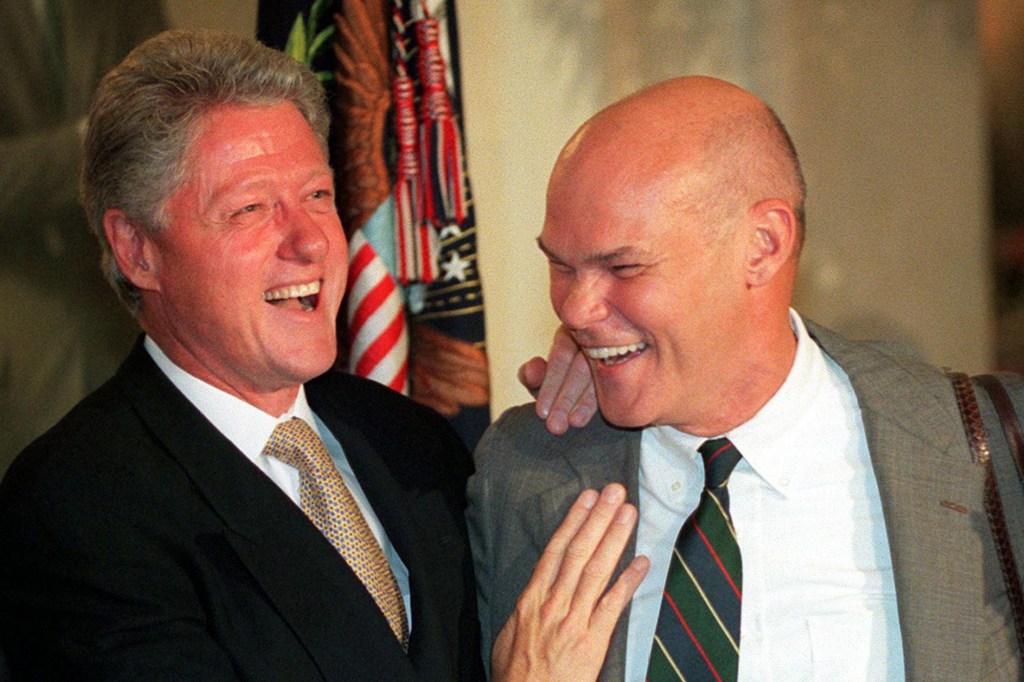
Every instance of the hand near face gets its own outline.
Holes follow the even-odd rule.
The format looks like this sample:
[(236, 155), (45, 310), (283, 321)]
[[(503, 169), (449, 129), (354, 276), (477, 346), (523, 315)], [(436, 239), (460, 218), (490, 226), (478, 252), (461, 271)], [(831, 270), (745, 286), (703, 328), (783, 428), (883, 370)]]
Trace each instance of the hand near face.
[(564, 434), (570, 426), (580, 428), (588, 423), (597, 411), (597, 400), (590, 370), (585, 357), (564, 327), (559, 327), (554, 336), (547, 360), (536, 356), (519, 368), (518, 379), (537, 399), (536, 408), (538, 416), (545, 420), (546, 427), (552, 434), (559, 435)]
[(496, 639), (492, 652), (492, 675), (495, 682), (546, 682), (595, 680), (604, 661), (614, 627), (648, 570), (649, 562), (646, 557), (636, 557), (610, 588), (606, 589), (637, 520), (637, 509), (626, 501), (626, 491), (620, 484), (609, 484), (600, 495), (594, 490), (585, 490), (572, 506), (562, 524), (551, 538), (513, 612)]

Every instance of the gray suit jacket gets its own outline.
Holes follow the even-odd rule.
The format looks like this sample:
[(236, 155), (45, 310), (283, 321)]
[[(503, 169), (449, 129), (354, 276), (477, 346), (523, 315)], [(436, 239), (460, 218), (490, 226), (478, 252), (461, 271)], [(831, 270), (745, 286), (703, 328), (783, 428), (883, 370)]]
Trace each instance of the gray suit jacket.
[[(847, 372), (858, 399), (882, 502), (893, 563), (907, 677), (911, 680), (1019, 680), (1024, 673), (1013, 639), (1012, 619), (983, 504), (984, 469), (971, 460), (951, 385), (943, 372), (920, 361), (905, 349), (893, 345), (856, 343), (808, 323), (812, 336)], [(585, 487), (600, 488), (612, 480), (626, 484), (631, 500), (639, 500), (638, 475), (641, 431), (614, 429), (600, 419), (561, 438), (549, 435), (529, 405), (509, 410), (492, 426), (476, 450), (477, 473), (469, 483), (469, 523), (474, 552), (486, 661), (490, 646), (529, 579), (538, 556), (578, 493)], [(623, 680), (628, 614), (618, 624), (599, 680)], [(636, 551), (632, 543), (619, 567), (624, 567)], [(1006, 509), (1019, 524), (1024, 509)]]

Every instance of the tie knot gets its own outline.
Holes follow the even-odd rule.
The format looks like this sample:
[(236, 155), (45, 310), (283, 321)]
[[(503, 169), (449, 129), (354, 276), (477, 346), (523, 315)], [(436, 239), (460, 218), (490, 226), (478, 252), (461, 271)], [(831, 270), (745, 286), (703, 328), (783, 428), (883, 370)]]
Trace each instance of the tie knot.
[(273, 457), (301, 471), (318, 471), (330, 461), (330, 457), (317, 433), (302, 419), (294, 417), (287, 421), (277, 424), (262, 452), (266, 455)]
[(734, 468), (742, 456), (728, 438), (718, 438), (705, 441), (698, 449), (704, 461), (705, 469), (705, 486), (710, 489), (720, 488), (726, 484)]

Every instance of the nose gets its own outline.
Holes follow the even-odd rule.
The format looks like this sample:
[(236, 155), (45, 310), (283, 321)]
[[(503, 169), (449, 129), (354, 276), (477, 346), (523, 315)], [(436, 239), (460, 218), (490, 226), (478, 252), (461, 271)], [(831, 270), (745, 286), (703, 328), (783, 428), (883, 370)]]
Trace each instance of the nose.
[(572, 330), (581, 330), (609, 318), (609, 308), (598, 279), (594, 277), (577, 275), (560, 284), (552, 282), (552, 292), (553, 306), (561, 322)]
[(324, 225), (300, 207), (289, 209), (281, 207), (278, 217), (281, 223), (284, 237), (277, 252), (283, 259), (315, 263), (323, 260), (327, 254), (330, 240), (327, 231), (331, 226)]

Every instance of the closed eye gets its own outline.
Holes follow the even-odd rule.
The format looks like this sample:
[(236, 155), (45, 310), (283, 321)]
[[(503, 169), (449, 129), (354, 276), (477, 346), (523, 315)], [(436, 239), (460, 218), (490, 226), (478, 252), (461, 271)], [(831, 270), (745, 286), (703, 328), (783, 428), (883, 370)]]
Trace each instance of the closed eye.
[(550, 259), (548, 260), (550, 271), (561, 274), (572, 274), (572, 269), (571, 267), (560, 262), (555, 260)]
[(261, 205), (259, 204), (249, 204), (235, 211), (231, 216), (239, 216), (245, 214), (252, 213), (260, 209)]
[(638, 263), (629, 263), (625, 264), (617, 264), (610, 267), (611, 272), (617, 277), (627, 278), (638, 274), (643, 270), (643, 265)]

